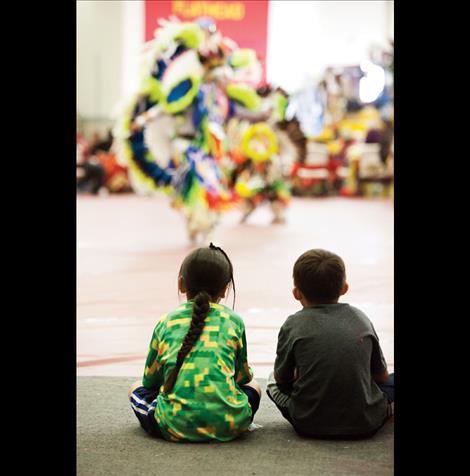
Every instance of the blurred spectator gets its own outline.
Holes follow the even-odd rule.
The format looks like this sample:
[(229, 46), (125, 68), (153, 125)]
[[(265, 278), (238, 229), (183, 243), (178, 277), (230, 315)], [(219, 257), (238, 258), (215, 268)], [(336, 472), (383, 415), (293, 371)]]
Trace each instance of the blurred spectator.
[(78, 193), (87, 193), (98, 194), (103, 188), (105, 181), (105, 169), (96, 158), (92, 155), (90, 146), (77, 130), (77, 163), (76, 167), (77, 189)]

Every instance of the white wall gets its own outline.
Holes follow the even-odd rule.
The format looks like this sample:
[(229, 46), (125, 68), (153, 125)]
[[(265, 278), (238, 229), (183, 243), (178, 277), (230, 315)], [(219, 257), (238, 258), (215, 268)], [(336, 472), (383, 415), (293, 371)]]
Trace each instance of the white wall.
[(309, 78), (321, 75), (325, 67), (335, 65), (348, 65), (357, 64), (368, 57), (369, 48), (373, 44), (388, 46), (388, 39), (393, 38), (393, 1), (299, 1), (271, 0), (270, 5), (268, 25), (267, 79), (291, 92), (302, 86)]
[(139, 83), (141, 49), (145, 39), (144, 18), (144, 2), (141, 0), (126, 0), (121, 2), (123, 10), (122, 21), (121, 25), (123, 33), (122, 58), (121, 69), (121, 92), (124, 101), (135, 93)]
[(121, 95), (122, 27), (121, 22), (123, 6), (121, 1), (98, 1), (78, 0), (77, 5), (77, 112), (85, 119), (98, 119), (107, 118)]

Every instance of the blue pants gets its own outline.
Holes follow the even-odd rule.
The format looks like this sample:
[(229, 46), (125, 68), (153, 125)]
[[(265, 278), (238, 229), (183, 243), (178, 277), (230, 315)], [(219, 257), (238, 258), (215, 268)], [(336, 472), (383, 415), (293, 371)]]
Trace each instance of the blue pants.
[(382, 383), (377, 384), (383, 393), (384, 393), (388, 400), (389, 405), (390, 404), (395, 401), (394, 400), (394, 373), (393, 373), (389, 375), (389, 377), (386, 382)]

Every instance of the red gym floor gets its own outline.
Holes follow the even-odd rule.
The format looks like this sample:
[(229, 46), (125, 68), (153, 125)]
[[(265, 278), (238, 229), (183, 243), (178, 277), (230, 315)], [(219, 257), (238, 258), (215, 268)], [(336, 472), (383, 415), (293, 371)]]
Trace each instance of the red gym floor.
[[(350, 291), (339, 300), (359, 307), (369, 316), (378, 334), (389, 368), (393, 370), (394, 352), (393, 291), (393, 202), (388, 199), (353, 199), (335, 198), (294, 198), (288, 211), (286, 225), (270, 225), (271, 213), (266, 205), (255, 211), (245, 224), (239, 225), (241, 211), (234, 210), (224, 214), (212, 240), (227, 252), (234, 266), (236, 290), (235, 311), (245, 319), (249, 359), (256, 377), (266, 377), (274, 362), (278, 329), (288, 315), (297, 311), (299, 306), (292, 296), (292, 266), (298, 256), (309, 248), (324, 248), (339, 254), (345, 261)], [(159, 316), (178, 306), (185, 296), (178, 296), (176, 281), (179, 267), (184, 257), (192, 248), (188, 243), (183, 217), (170, 207), (166, 196), (161, 194), (150, 197), (132, 195), (101, 197), (81, 196), (77, 197), (77, 376), (141, 376), (152, 330)], [(231, 306), (233, 292), (224, 303)]]

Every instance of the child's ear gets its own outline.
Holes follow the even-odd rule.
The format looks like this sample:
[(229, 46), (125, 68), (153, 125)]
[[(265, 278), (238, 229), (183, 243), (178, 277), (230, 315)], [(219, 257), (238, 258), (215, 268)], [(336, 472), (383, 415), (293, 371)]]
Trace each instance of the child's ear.
[(346, 294), (349, 288), (349, 286), (347, 282), (345, 282), (341, 290), (340, 295), (342, 295)]
[(180, 274), (178, 277), (178, 289), (180, 293), (186, 294), (187, 290), (184, 284), (183, 278)]
[(295, 299), (299, 301), (301, 301), (302, 297), (302, 295), (300, 291), (297, 287), (294, 287), (292, 292)]

